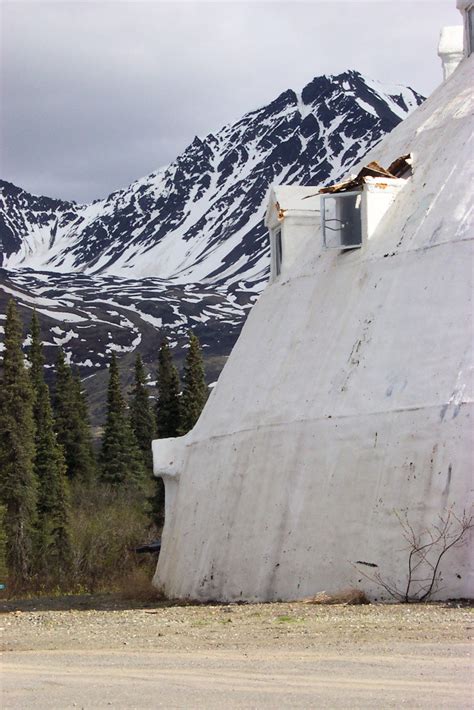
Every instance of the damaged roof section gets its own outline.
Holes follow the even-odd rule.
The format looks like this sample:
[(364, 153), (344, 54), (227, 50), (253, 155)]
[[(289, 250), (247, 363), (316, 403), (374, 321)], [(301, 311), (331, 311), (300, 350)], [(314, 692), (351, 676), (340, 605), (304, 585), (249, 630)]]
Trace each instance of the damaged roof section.
[(367, 180), (367, 178), (376, 178), (397, 179), (403, 177), (408, 177), (408, 173), (411, 173), (412, 165), (412, 158), (411, 153), (400, 157), (393, 161), (387, 169), (383, 168), (375, 160), (362, 168), (356, 176), (352, 175), (343, 181), (330, 186), (324, 187), (319, 190), (319, 194), (328, 194), (351, 191), (363, 185)]
[(308, 215), (309, 213), (319, 212), (320, 206), (320, 197), (315, 186), (274, 185), (270, 192), (268, 205), (265, 218), (265, 225), (270, 229), (275, 227), (290, 214), (295, 215), (299, 213)]

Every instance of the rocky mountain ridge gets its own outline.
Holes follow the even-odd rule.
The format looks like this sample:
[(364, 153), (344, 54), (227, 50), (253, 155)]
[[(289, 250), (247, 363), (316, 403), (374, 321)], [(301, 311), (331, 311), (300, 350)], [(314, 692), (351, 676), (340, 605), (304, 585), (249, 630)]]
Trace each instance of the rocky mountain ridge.
[(413, 90), (405, 87), (385, 87), (351, 70), (336, 76), (315, 77), (300, 93), (289, 89), (267, 105), (245, 114), (241, 119), (204, 138), (197, 138), (173, 163), (92, 204), (87, 205), (32, 195), (8, 182), (0, 182), (0, 309), (12, 294), (27, 314), (35, 306), (42, 321), (48, 365), (53, 362), (58, 345), (91, 383), (100, 378), (112, 350), (118, 351), (126, 363), (138, 349), (147, 363), (154, 363), (159, 338), (165, 333), (178, 353), (191, 326), (205, 346), (210, 379), (215, 379), (239, 333), (246, 316), (269, 277), (269, 241), (263, 221), (269, 187), (273, 184), (321, 185), (342, 178), (384, 136), (424, 99)]
[(268, 269), (268, 248), (263, 219), (267, 190), (272, 183), (320, 184), (339, 178), (422, 100), (413, 90), (402, 87), (385, 88), (353, 71), (336, 76), (315, 78), (299, 93), (288, 89), (268, 105), (247, 114), (241, 119), (202, 139), (198, 138), (171, 164), (92, 204), (82, 205), (32, 196), (6, 183), (2, 184), (0, 208), (5, 269), (14, 269), (26, 267), (62, 273), (110, 274), (123, 277), (157, 277), (179, 283), (193, 282), (227, 284), (243, 279), (258, 283), (264, 279)]

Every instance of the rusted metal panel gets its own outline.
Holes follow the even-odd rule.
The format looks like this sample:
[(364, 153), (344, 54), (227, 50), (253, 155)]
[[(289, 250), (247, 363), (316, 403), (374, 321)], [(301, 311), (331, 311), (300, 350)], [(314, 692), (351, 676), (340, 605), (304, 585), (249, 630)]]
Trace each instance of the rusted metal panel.
[(388, 171), (396, 177), (400, 177), (406, 174), (407, 172), (412, 170), (412, 154), (407, 154), (401, 156), (392, 162), (388, 168)]
[(397, 178), (406, 173), (411, 169), (411, 154), (406, 154), (398, 158), (392, 162), (388, 169), (383, 168), (380, 164), (375, 161), (370, 162), (368, 165), (363, 167), (356, 176), (352, 176), (348, 179), (330, 186), (324, 187), (319, 190), (319, 194), (327, 194), (351, 191), (363, 185), (366, 177), (376, 177)]

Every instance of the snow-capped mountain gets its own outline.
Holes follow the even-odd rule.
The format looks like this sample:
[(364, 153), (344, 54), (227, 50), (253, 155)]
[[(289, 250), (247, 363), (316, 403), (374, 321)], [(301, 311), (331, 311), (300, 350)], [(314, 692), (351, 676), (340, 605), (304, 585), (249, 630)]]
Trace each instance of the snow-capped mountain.
[[(178, 353), (190, 328), (196, 331), (205, 347), (210, 380), (215, 379), (239, 333), (248, 312), (267, 280), (269, 265), (268, 239), (263, 221), (269, 187), (276, 183), (319, 185), (342, 178), (384, 136), (424, 99), (413, 90), (399, 86), (384, 87), (351, 70), (337, 76), (318, 76), (300, 92), (287, 90), (271, 102), (216, 132), (195, 140), (173, 163), (90, 205), (35, 196), (9, 183), (0, 181), (0, 298), (0, 304), (13, 294), (25, 311), (35, 307), (41, 317), (48, 365), (60, 344), (90, 383), (101, 379), (111, 349), (120, 352), (126, 362), (138, 349), (150, 365), (156, 360), (158, 333), (166, 333)], [(89, 387), (94, 396), (101, 387), (96, 384)]]
[(93, 204), (81, 205), (32, 196), (3, 182), (0, 206), (4, 255), (3, 266), (12, 269), (27, 267), (65, 273), (111, 274), (133, 278), (154, 276), (180, 283), (233, 283), (243, 279), (257, 283), (267, 277), (268, 249), (263, 217), (268, 186), (275, 183), (319, 184), (339, 178), (423, 99), (412, 90), (402, 87), (384, 87), (350, 71), (337, 76), (317, 77), (300, 92), (287, 90), (268, 105), (246, 114), (243, 118), (202, 139), (198, 138), (170, 165)]

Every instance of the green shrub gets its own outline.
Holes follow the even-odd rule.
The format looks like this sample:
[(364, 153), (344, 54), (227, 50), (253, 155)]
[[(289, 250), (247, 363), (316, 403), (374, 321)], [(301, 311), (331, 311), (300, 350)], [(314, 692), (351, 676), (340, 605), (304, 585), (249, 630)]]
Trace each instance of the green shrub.
[(152, 575), (153, 563), (132, 551), (140, 544), (152, 540), (156, 535), (156, 531), (151, 529), (146, 509), (146, 497), (136, 491), (111, 485), (101, 485), (90, 487), (79, 486), (75, 488), (73, 495), (73, 509), (71, 532), (73, 555), (71, 589), (80, 588), (93, 592), (123, 589), (125, 578), (136, 576), (136, 570), (142, 567), (149, 567)]

